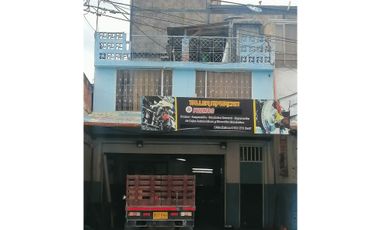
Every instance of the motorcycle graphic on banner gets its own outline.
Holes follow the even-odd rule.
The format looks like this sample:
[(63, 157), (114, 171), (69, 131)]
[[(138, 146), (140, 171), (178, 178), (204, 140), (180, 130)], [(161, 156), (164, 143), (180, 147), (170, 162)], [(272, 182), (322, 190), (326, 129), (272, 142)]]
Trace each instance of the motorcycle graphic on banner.
[(258, 134), (289, 134), (290, 124), (290, 110), (285, 110), (283, 106), (278, 101), (270, 100), (255, 100), (255, 108), (256, 106), (255, 113), (256, 124), (255, 133)]
[(142, 130), (161, 131), (176, 131), (175, 112), (176, 114), (175, 107), (175, 98), (168, 96), (147, 96), (142, 98)]

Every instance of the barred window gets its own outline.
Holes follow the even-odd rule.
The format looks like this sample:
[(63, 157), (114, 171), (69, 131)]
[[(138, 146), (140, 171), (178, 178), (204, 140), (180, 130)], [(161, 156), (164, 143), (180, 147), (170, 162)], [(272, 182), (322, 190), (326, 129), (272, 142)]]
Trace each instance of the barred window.
[(140, 111), (141, 107), (141, 96), (154, 96), (158, 95), (167, 96), (172, 96), (172, 70), (117, 70), (116, 103), (116, 111)]
[(214, 98), (230, 98), (251, 99), (251, 72), (222, 72), (200, 71), (196, 71), (196, 92), (197, 97)]
[(240, 147), (240, 161), (243, 162), (262, 162), (263, 160), (263, 147), (247, 146), (244, 146)]
[(276, 51), (275, 58), (276, 56), (275, 65), (277, 67), (288, 67), (297, 68), (297, 24), (293, 23), (283, 23), (276, 25), (276, 35), (275, 39), (276, 43)]

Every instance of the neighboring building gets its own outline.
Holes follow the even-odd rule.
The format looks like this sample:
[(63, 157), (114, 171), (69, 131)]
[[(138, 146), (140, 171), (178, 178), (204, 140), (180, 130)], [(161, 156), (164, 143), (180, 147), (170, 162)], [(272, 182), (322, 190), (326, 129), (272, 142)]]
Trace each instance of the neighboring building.
[[(91, 165), (85, 165), (85, 171), (90, 167), (91, 181), (84, 185), (90, 197), (85, 206), (96, 214), (100, 206), (107, 219), (103, 224), (117, 226), (123, 223), (123, 203), (120, 199), (125, 192), (125, 175), (129, 173), (142, 174), (171, 174), (192, 173), (191, 167), (214, 169), (212, 175), (197, 174), (197, 210), (196, 225), (241, 228), (266, 228), (284, 226), (292, 230), (296, 229), (297, 203), (297, 138), (293, 135), (254, 134), (247, 132), (180, 130), (176, 132), (157, 132), (141, 130), (142, 96), (170, 96), (192, 98), (255, 99), (278, 100), (292, 108), (290, 116), (296, 122), (296, 114), (292, 113), (296, 104), (297, 55), (296, 30), (297, 11), (295, 7), (261, 6), (263, 12), (254, 15), (246, 6), (222, 6), (219, 1), (193, 0), (143, 0), (131, 0), (131, 36), (129, 40), (125, 33), (100, 32), (95, 34), (95, 76), (93, 106), (93, 113), (85, 116), (85, 131), (91, 142)], [(184, 157), (186, 162), (176, 160)], [(160, 30), (154, 27), (166, 28)]]
[(85, 74), (83, 74), (83, 84), (84, 100), (83, 105), (85, 114), (86, 112), (87, 114), (92, 112), (92, 108), (93, 90), (93, 86), (90, 82)]

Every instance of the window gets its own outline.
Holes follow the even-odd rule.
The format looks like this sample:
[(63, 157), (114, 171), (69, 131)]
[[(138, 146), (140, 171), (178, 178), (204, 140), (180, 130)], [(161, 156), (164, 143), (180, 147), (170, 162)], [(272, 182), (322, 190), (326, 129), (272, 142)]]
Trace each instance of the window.
[(263, 160), (263, 147), (246, 146), (242, 146), (241, 148), (240, 146), (240, 162), (262, 162)]
[(275, 42), (276, 46), (276, 55), (275, 53), (276, 58), (275, 67), (286, 67), (297, 68), (297, 24), (293, 23), (282, 23), (276, 25), (276, 37), (274, 37)]
[(116, 105), (116, 111), (140, 111), (141, 105), (141, 97), (144, 96), (156, 96), (154, 95), (171, 96), (172, 94), (172, 70), (117, 70)]
[(200, 71), (196, 71), (196, 93), (197, 97), (214, 98), (230, 98), (251, 99), (251, 72), (220, 72)]

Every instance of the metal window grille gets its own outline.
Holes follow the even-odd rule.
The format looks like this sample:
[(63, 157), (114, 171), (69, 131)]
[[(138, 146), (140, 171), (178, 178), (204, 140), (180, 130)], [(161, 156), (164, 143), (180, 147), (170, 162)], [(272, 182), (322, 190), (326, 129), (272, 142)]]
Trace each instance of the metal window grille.
[(262, 162), (263, 160), (263, 147), (249, 146), (244, 146), (240, 147), (240, 161), (243, 162)]
[(251, 99), (251, 74), (248, 72), (220, 72), (200, 71), (196, 71), (196, 93), (197, 97), (214, 98), (232, 98)]
[(287, 23), (276, 24), (276, 36), (279, 36), (275, 40), (276, 53), (275, 58), (275, 67), (288, 67), (297, 68), (297, 42), (295, 42), (297, 39), (297, 24), (291, 23), (287, 24)]
[(117, 70), (116, 105), (116, 111), (139, 111), (141, 108), (141, 96), (153, 96), (157, 95), (166, 96), (172, 96), (172, 70)]
[[(198, 36), (189, 36), (145, 35), (132, 35), (128, 41), (126, 34), (122, 33), (96, 32), (96, 54), (95, 64), (103, 63), (108, 64), (120, 61), (137, 60), (193, 62), (212, 63), (243, 63), (273, 65), (274, 51), (270, 42), (265, 36), (251, 36), (239, 30), (236, 37)], [(257, 33), (257, 28), (245, 28), (245, 30)], [(290, 34), (294, 33), (290, 30)]]

